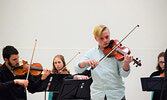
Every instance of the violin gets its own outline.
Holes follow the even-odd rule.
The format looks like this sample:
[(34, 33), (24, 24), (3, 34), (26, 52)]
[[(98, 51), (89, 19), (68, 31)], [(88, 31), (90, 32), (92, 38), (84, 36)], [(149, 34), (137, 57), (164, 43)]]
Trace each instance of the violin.
[(69, 70), (69, 68), (68, 70), (65, 66), (62, 70), (58, 71), (59, 74), (69, 74), (70, 73)]
[[(103, 52), (106, 56), (113, 48), (113, 47), (118, 46), (112, 51), (114, 52), (112, 52), (107, 56), (110, 57), (114, 56), (117, 60), (121, 61), (124, 60), (124, 53), (130, 55), (131, 52), (129, 48), (124, 46), (123, 47), (121, 43), (120, 45), (118, 40), (111, 40), (109, 44), (106, 48), (104, 48)], [(138, 58), (134, 59), (133, 60), (135, 65), (136, 62), (137, 66), (135, 67), (140, 66), (141, 66), (141, 64), (140, 60), (138, 61), (137, 62)]]
[(13, 69), (13, 71), (15, 75), (20, 76), (24, 75), (28, 72), (29, 68), (30, 70), (31, 75), (36, 76), (40, 75), (42, 72), (43, 71), (42, 66), (40, 63), (34, 63), (30, 65), (32, 66), (29, 65), (27, 61), (22, 60), (22, 64), (16, 68)]
[[(100, 63), (110, 55), (112, 56), (117, 54), (117, 55), (121, 54), (122, 56), (123, 57), (119, 56), (117, 57), (122, 57), (119, 59), (123, 59), (124, 53), (129, 54), (130, 54), (130, 50), (128, 50), (127, 46), (126, 48), (124, 47), (123, 46), (124, 50), (125, 51), (121, 50), (122, 45), (121, 42), (125, 40), (138, 26), (139, 28), (139, 25), (137, 25), (123, 38), (120, 42), (117, 40), (116, 39), (114, 43), (114, 41), (110, 41), (109, 46), (108, 44), (107, 49), (106, 47), (103, 51), (103, 53), (106, 55), (104, 56), (97, 62)], [(136, 68), (138, 65), (141, 66), (140, 60), (138, 61), (137, 62), (138, 58), (134, 59), (133, 58), (134, 64), (136, 63), (137, 65)], [(87, 68), (88, 71), (94, 68), (91, 67), (91, 66)], [(125, 52), (126, 51), (128, 52)]]
[(164, 72), (159, 75), (162, 77), (164, 77), (165, 76), (165, 72)]
[(4, 64), (0, 64), (0, 68), (2, 65)]
[(68, 68), (64, 67), (62, 68), (64, 69), (56, 70), (58, 69), (53, 69), (52, 72), (54, 74), (69, 74), (70, 73)]
[[(28, 71), (29, 67), (30, 69), (30, 74), (34, 76), (37, 76), (41, 74), (43, 70), (42, 65), (39, 63), (34, 63), (30, 65), (32, 66), (29, 65), (27, 61), (22, 60), (22, 62), (21, 66), (16, 67), (18, 68), (13, 69), (13, 71), (15, 75), (20, 76), (25, 75)], [(59, 72), (53, 71), (52, 71), (54, 75), (54, 72), (56, 72), (58, 75), (58, 73), (61, 74), (69, 74), (69, 70), (67, 68), (63, 68), (65, 69), (59, 71)]]

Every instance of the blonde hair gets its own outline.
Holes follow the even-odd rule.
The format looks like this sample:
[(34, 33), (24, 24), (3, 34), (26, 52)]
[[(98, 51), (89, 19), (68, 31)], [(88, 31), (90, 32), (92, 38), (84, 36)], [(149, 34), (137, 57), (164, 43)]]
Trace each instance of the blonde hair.
[(95, 37), (100, 37), (102, 32), (107, 28), (105, 25), (99, 25), (94, 28), (94, 32), (93, 33)]

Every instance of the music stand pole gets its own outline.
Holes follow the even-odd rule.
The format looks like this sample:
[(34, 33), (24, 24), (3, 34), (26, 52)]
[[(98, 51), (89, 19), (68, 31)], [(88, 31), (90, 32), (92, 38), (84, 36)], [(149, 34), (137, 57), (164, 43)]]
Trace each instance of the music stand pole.
[(44, 100), (46, 100), (46, 91), (45, 89)]

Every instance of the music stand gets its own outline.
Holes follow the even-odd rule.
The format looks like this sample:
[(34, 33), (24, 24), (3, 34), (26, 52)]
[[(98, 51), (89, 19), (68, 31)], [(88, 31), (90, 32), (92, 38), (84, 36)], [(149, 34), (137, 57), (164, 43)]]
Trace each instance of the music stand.
[(42, 86), (40, 91), (43, 91), (44, 89), (45, 93), (45, 100), (46, 100), (46, 92), (50, 92), (48, 91), (55, 93), (55, 95), (58, 95), (62, 84), (65, 77), (70, 76), (70, 74), (52, 74), (48, 76), (43, 85), (44, 86)]
[(54, 92), (55, 91), (59, 91), (61, 88), (61, 86), (65, 77), (69, 76), (69, 74), (53, 74), (51, 75), (52, 79), (52, 80), (49, 79), (47, 83), (49, 83), (49, 80), (50, 82), (51, 80), (50, 85), (48, 89), (46, 89), (46, 91), (50, 91)]
[(90, 100), (90, 84), (92, 83), (92, 79), (87, 80), (83, 80), (69, 79), (65, 79), (62, 86), (57, 100), (72, 100), (70, 99), (75, 100)]
[(152, 78), (148, 77), (143, 77), (145, 78), (141, 78), (141, 83), (143, 92), (144, 91), (161, 91), (161, 89), (163, 85), (164, 81), (164, 77), (150, 77)]

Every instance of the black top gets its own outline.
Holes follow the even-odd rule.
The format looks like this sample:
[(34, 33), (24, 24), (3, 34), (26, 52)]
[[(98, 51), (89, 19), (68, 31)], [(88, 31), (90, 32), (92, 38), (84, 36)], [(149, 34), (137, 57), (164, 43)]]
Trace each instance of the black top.
[[(161, 91), (154, 91), (153, 95), (153, 99), (151, 100), (160, 100)], [(159, 76), (160, 76), (160, 74), (164, 72), (164, 70), (162, 71), (156, 71), (151, 74), (150, 77)]]
[[(0, 100), (27, 100), (26, 91), (25, 91), (26, 89), (22, 86), (14, 83), (14, 79), (25, 79), (26, 77), (26, 75), (22, 76), (14, 76), (12, 72), (9, 70), (5, 64), (3, 64), (0, 68)], [(29, 79), (29, 83), (27, 89), (30, 93), (34, 93), (35, 92), (39, 89), (43, 82), (41, 79), (37, 81), (38, 82), (33, 81), (33, 76), (30, 75), (28, 81)]]
[(156, 71), (151, 74), (150, 77), (159, 76), (160, 76), (160, 74), (164, 72), (164, 70), (162, 71)]
[[(43, 85), (41, 88), (42, 90), (39, 91), (46, 90), (47, 91), (53, 92), (53, 95), (52, 100), (57, 100), (59, 93), (64, 81), (64, 79), (73, 79), (74, 75), (69, 74), (52, 74), (48, 76)], [(84, 75), (91, 76), (91, 72), (86, 70), (85, 72), (76, 74), (75, 75)], [(50, 83), (50, 86), (48, 90), (47, 89), (47, 87), (51, 77), (53, 78)], [(91, 78), (90, 80), (92, 80)]]
[(161, 99), (159, 100), (167, 100), (167, 94), (166, 96), (167, 92), (167, 49), (166, 49), (164, 58), (165, 62), (165, 80), (164, 84), (162, 88), (161, 95)]

